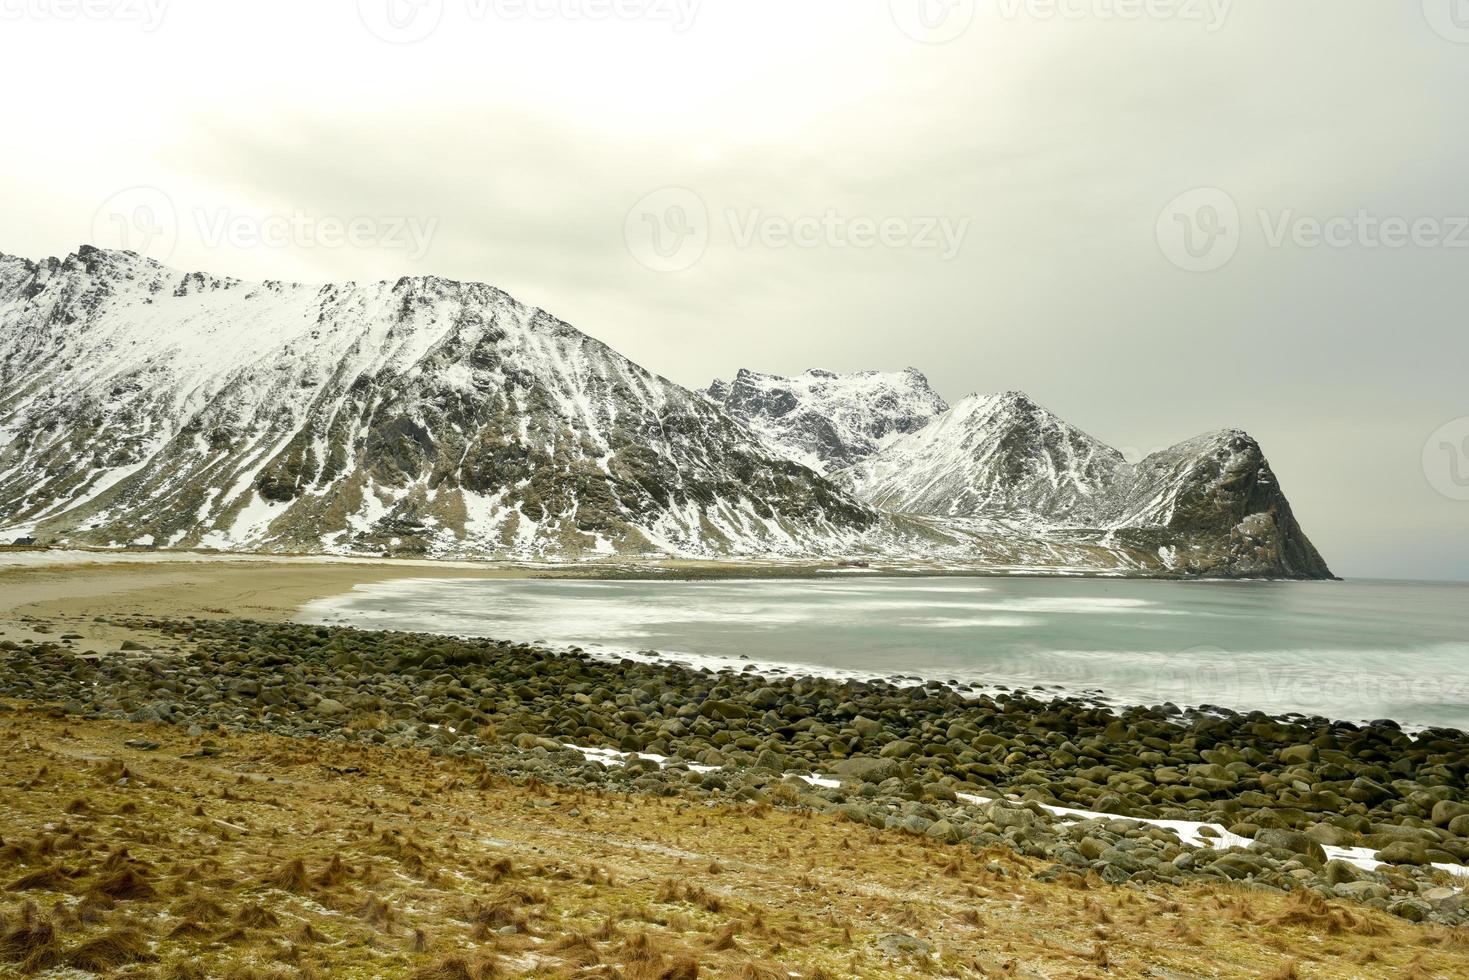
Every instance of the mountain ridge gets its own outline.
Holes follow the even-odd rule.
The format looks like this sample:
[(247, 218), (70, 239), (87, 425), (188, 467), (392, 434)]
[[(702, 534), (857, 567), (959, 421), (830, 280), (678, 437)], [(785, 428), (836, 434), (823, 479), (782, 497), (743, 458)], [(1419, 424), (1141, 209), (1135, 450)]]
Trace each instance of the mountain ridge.
[[(0, 447), (0, 512), (10, 527), (28, 523), (76, 543), (107, 544), (142, 538), (171, 546), (459, 556), (635, 553), (764, 554), (843, 545), (877, 523), (876, 515), (803, 469), (776, 457), (702, 399), (634, 364), (602, 343), (493, 287), (428, 277), (345, 285), (254, 284), (173, 270), (137, 256), (88, 248), (63, 259), (8, 267), (1, 279), (0, 424), (9, 434)], [(112, 445), (106, 457), (94, 452), (100, 435)]]
[(740, 369), (731, 382), (715, 381), (703, 393), (783, 454), (823, 474), (859, 462), (898, 436), (915, 431), (949, 407), (917, 369), (911, 367), (895, 372), (865, 371), (842, 374), (813, 367), (795, 378)]
[[(1097, 532), (1105, 541), (1121, 537), (1138, 547), (1156, 546), (1167, 553), (1165, 564), (1195, 574), (1263, 575), (1275, 570), (1301, 577), (1332, 577), (1329, 568), (1299, 526), (1259, 443), (1241, 429), (1223, 429), (1205, 433), (1131, 463), (1118, 451), (1059, 418), (1021, 392), (1011, 391), (989, 396), (969, 395), (925, 426), (856, 465), (832, 475), (836, 482), (880, 509), (906, 514), (1000, 521), (1018, 529)], [(1170, 535), (1185, 540), (1186, 549), (1168, 540)]]
[[(1120, 455), (1014, 392), (979, 400), (1011, 421), (978, 464), (946, 435), (976, 411), (970, 398), (951, 408), (916, 369), (843, 375), (813, 368), (794, 380), (745, 370), (699, 394), (661, 378), (572, 326), (489, 285), (428, 276), (336, 284), (258, 283), (176, 270), (132, 253), (83, 247), (65, 258), (0, 257), (0, 533), (67, 545), (564, 561), (651, 557), (895, 561), (911, 565), (1060, 573), (1319, 577), (1330, 574), (1298, 528), (1257, 444), (1202, 444), (1190, 453), (1154, 459), (1120, 492)], [(894, 459), (911, 475), (930, 472), (928, 488), (895, 479)], [(935, 461), (982, 479), (949, 480)]]

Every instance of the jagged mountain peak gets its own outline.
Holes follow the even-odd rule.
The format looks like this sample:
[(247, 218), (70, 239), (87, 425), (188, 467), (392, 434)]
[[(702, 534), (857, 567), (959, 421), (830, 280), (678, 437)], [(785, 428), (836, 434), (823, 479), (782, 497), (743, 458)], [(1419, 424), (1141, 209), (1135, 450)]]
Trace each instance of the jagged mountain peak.
[(731, 382), (715, 381), (704, 393), (778, 451), (822, 473), (841, 469), (868, 456), (896, 438), (923, 427), (935, 415), (947, 409), (947, 404), (930, 386), (924, 374), (912, 368), (892, 372), (866, 371), (843, 374), (813, 367), (795, 378), (740, 369)]
[(1021, 392), (968, 396), (922, 429), (895, 442), (863, 462), (834, 476), (837, 482), (880, 508), (895, 512), (980, 522), (1035, 534), (1059, 533), (1097, 535), (1100, 542), (1126, 544), (1133, 553), (1154, 552), (1167, 568), (1192, 574), (1330, 576), (1329, 568), (1301, 530), (1257, 440), (1239, 429), (1224, 429), (1202, 434), (1131, 465), (1118, 451), (1065, 422)]
[(879, 506), (901, 512), (958, 517), (984, 516), (1020, 520), (1062, 520), (1079, 509), (1124, 463), (1121, 454), (1044, 409), (1022, 392), (1012, 391), (989, 395), (971, 394), (915, 432), (896, 441), (866, 461), (838, 475), (839, 480)]
[(973, 392), (953, 403), (950, 410), (957, 415), (972, 416), (1010, 412), (1025, 414), (1041, 414), (1054, 418), (1058, 417), (1023, 391), (1017, 389), (991, 393)]
[(131, 253), (87, 248), (64, 260), (9, 267), (0, 276), (0, 528), (63, 543), (132, 543), (256, 550), (492, 557), (573, 557), (606, 553), (777, 554), (845, 551), (878, 521), (873, 512), (801, 467), (776, 456), (709, 402), (655, 376), (570, 326), (487, 285), (429, 277), (316, 286), (244, 282), (173, 270)]

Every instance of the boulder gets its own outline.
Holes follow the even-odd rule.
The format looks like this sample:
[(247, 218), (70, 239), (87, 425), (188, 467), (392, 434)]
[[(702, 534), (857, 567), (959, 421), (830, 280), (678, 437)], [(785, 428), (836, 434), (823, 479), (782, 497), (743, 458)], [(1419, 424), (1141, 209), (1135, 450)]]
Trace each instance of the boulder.
[(878, 754), (885, 759), (902, 759), (910, 757), (919, 751), (919, 747), (914, 743), (904, 740), (898, 740), (886, 743)]
[(1218, 858), (1208, 866), (1208, 870), (1230, 879), (1241, 879), (1260, 873), (1266, 869), (1258, 856), (1241, 853), (1231, 853)]
[(1356, 881), (1361, 878), (1362, 872), (1354, 865), (1346, 861), (1338, 859), (1334, 859), (1327, 862), (1322, 869), (1322, 877), (1333, 886)]
[(1449, 800), (1440, 800), (1432, 807), (1431, 820), (1436, 826), (1449, 827), (1456, 818), (1469, 816), (1469, 804), (1461, 803)]
[(1300, 744), (1287, 747), (1279, 751), (1279, 758), (1282, 763), (1287, 765), (1300, 764), (1310, 764), (1319, 760), (1319, 751), (1315, 746), (1307, 744)]
[(312, 709), (313, 714), (321, 718), (335, 718), (346, 714), (349, 709), (340, 701), (330, 698), (322, 698)]
[(1312, 837), (1300, 832), (1282, 829), (1262, 829), (1255, 834), (1253, 850), (1257, 844), (1261, 848), (1274, 849), (1304, 856), (1318, 866), (1326, 863), (1327, 857), (1321, 844)]
[(1377, 861), (1388, 864), (1403, 864), (1419, 866), (1432, 864), (1427, 848), (1423, 843), (1408, 841), (1397, 841), (1387, 845), (1373, 855)]
[(1334, 893), (1341, 897), (1358, 901), (1367, 901), (1373, 899), (1387, 899), (1391, 893), (1387, 886), (1368, 880), (1358, 880), (1335, 885), (1333, 889)]
[(861, 783), (870, 782), (879, 783), (898, 774), (899, 768), (897, 761), (890, 759), (881, 759), (866, 757), (857, 757), (840, 761), (830, 767), (834, 775), (844, 780)]
[(958, 843), (961, 838), (959, 830), (947, 820), (939, 820), (930, 825), (925, 832), (927, 836), (946, 843)]

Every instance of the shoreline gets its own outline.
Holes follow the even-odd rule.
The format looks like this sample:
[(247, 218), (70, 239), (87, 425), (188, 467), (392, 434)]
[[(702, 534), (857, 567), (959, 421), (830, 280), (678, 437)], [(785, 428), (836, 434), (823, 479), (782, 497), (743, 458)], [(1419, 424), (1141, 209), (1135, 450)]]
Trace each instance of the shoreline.
[[(534, 629), (496, 628), (472, 618), (406, 615), (433, 581), (411, 575), (383, 582), (363, 583), (346, 592), (311, 600), (298, 611), (297, 622), (371, 630), (426, 632), (455, 637), (501, 639), (587, 655), (611, 662), (623, 659), (676, 665), (693, 669), (751, 671), (769, 678), (813, 677), (914, 686), (936, 681), (972, 695), (1007, 693), (1076, 700), (1120, 714), (1132, 708), (1175, 708), (1184, 716), (1264, 713), (1272, 720), (1290, 724), (1345, 723), (1361, 726), (1390, 721), (1406, 732), (1469, 731), (1469, 724), (1455, 719), (1433, 719), (1360, 705), (1358, 714), (1331, 710), (1329, 704), (1346, 702), (1326, 695), (1328, 688), (1363, 684), (1362, 678), (1274, 676), (1258, 661), (1269, 654), (1257, 653), (1255, 664), (1237, 666), (1236, 689), (1226, 683), (1184, 691), (1177, 685), (1159, 685), (1157, 677), (1176, 679), (1200, 668), (1182, 660), (1157, 664), (1151, 685), (1121, 678), (1060, 679), (1037, 672), (1026, 677), (1024, 665), (1012, 654), (1008, 659), (976, 661), (973, 665), (952, 664), (911, 667), (850, 666), (795, 657), (789, 649), (774, 653), (703, 652), (668, 641), (653, 647), (631, 638), (621, 642), (594, 638), (584, 631), (559, 634), (543, 621)], [(1370, 679), (1389, 691), (1397, 683), (1401, 694), (1421, 696), (1430, 682), (1388, 675)], [(839, 578), (843, 584), (951, 580), (957, 576), (897, 576), (876, 572), (859, 580)], [(1168, 658), (1160, 649), (1097, 651), (1096, 656)], [(760, 585), (769, 580), (754, 576), (722, 577), (719, 584)], [(1277, 695), (1288, 684), (1301, 689), (1306, 696), (1294, 699)], [(1424, 646), (1411, 653), (1437, 656), (1440, 646)], [(836, 576), (801, 577), (800, 582), (838, 580)], [(627, 581), (598, 576), (596, 582)], [(473, 602), (477, 593), (469, 592), (465, 600)], [(639, 576), (635, 581), (659, 581)], [(514, 592), (502, 597), (513, 602)]]
[[(65, 553), (65, 563), (7, 565), (0, 554), (0, 638), (40, 640), (45, 635), (28, 629), (24, 617), (75, 616), (87, 618), (121, 612), (166, 618), (245, 618), (267, 622), (296, 622), (340, 626), (351, 623), (302, 616), (349, 597), (357, 587), (397, 582), (556, 579), (610, 581), (700, 581), (712, 570), (699, 563), (625, 567), (620, 575), (607, 575), (612, 567), (474, 563), (295, 556), (202, 555), (179, 559), (176, 553)], [(1143, 703), (1098, 687), (1075, 688), (1050, 681), (999, 683), (955, 680), (944, 672), (932, 677), (904, 671), (877, 671), (686, 652), (646, 651), (601, 644), (588, 648), (568, 644), (552, 647), (557, 652), (578, 652), (612, 662), (624, 658), (693, 669), (749, 671), (781, 680), (803, 676), (916, 686), (932, 682), (972, 689), (975, 695), (1008, 693), (1045, 699), (1072, 699), (1115, 713), (1173, 703), (1183, 717), (1249, 714), (1258, 710), (1245, 706), (1165, 702)], [(792, 576), (792, 569), (761, 566), (722, 566), (710, 577), (723, 581), (761, 581), (774, 578), (843, 580), (856, 571), (864, 577), (930, 578), (934, 577), (985, 578), (961, 572), (896, 574), (892, 571), (811, 566)], [(1299, 710), (1264, 712), (1273, 721), (1289, 724), (1318, 723), (1363, 725), (1379, 719), (1340, 718)], [(101, 652), (116, 652), (126, 636), (99, 623), (79, 628), (87, 641)], [(1405, 733), (1469, 730), (1391, 719)], [(1271, 584), (1252, 580), (1182, 581), (1178, 584)]]
[[(1112, 971), (1134, 976), (1170, 962), (1187, 975), (1259, 976), (1287, 955), (1345, 977), (1397, 955), (1381, 939), (1394, 934), (1411, 956), (1456, 976), (1469, 956), (1446, 938), (1469, 928), (1469, 735), (1240, 716), (1102, 707), (1049, 691), (959, 691), (943, 683), (763, 675), (743, 661), (714, 671), (659, 658), (624, 660), (497, 640), (295, 623), (299, 603), (366, 583), (429, 575), (397, 565), (235, 562), (0, 570), (0, 726), (11, 734), (0, 765), (20, 804), (0, 814), (0, 836), (16, 855), (44, 843), (64, 809), (62, 832), (99, 820), (150, 868), (167, 866), (169, 851), (203, 842), (207, 853), (240, 869), (216, 893), (230, 907), (270, 908), (332, 936), (353, 935), (378, 900), (393, 904), (399, 929), (368, 922), (369, 945), (312, 947), (327, 976), (373, 951), (382, 975), (425, 976), (438, 952), (409, 928), (484, 957), (504, 952), (509, 975), (538, 971), (593, 933), (604, 963), (632, 936), (607, 916), (623, 902), (654, 908), (642, 920), (721, 977), (758, 951), (789, 977), (818, 962), (827, 976), (909, 977), (965, 974), (955, 948), (1018, 953), (1019, 970), (989, 961), (990, 975), (1053, 976), (1077, 945), (1033, 938), (1034, 929), (1095, 931), (1123, 914), (1129, 926), (1105, 932)], [(498, 934), (464, 925), (463, 898), (511, 847), (522, 882), (535, 881), (559, 914), (505, 918)], [(119, 913), (159, 924), (155, 954), (168, 960), (252, 956), (238, 929), (217, 939), (143, 901)], [(40, 858), (0, 874), (60, 908), (108, 868), (63, 854), (55, 877)], [(358, 890), (307, 884), (305, 894), (278, 887), (302, 876), (280, 864), (298, 853), (313, 873), (343, 853), (353, 869), (388, 862)], [(757, 945), (751, 917), (716, 921), (749, 895), (795, 914), (783, 941)], [(584, 843), (583, 855), (605, 864), (609, 848), (628, 855), (611, 876), (546, 861), (559, 835)], [(851, 901), (853, 920), (827, 939), (795, 938), (834, 907), (828, 883)], [(912, 909), (946, 882), (963, 888), (950, 907), (980, 921)], [(688, 894), (706, 917), (693, 933), (666, 907)], [(58, 918), (70, 948), (92, 935)], [(828, 949), (865, 951), (866, 961), (825, 959)], [(800, 853), (830, 855), (825, 867), (790, 860)], [(524, 568), (486, 571), (501, 580), (536, 574)], [(481, 899), (492, 906), (506, 889), (493, 879)], [(699, 881), (687, 894), (659, 880)], [(484, 845), (500, 853), (455, 863)], [(447, 568), (432, 577), (465, 579), (464, 569)]]
[(739, 578), (803, 578), (847, 574), (887, 575), (897, 577), (958, 577), (973, 578), (1171, 582), (1183, 584), (1283, 584), (1340, 583), (1348, 580), (1342, 577), (1194, 576), (1174, 573), (1135, 574), (1123, 571), (1068, 566), (973, 564), (877, 557), (870, 561), (827, 560), (804, 558), (699, 558), (651, 555), (621, 558), (596, 558), (579, 561), (537, 561), (530, 559), (493, 559), (415, 558), (341, 554), (201, 551), (161, 549), (56, 548), (0, 545), (0, 570), (11, 567), (45, 567), (93, 564), (163, 564), (258, 563), (369, 566), (388, 565), (404, 568), (457, 569), (473, 572), (521, 571), (553, 577), (583, 577), (611, 580), (655, 581), (669, 578), (691, 581)]
[[(175, 618), (129, 612), (126, 604), (108, 616), (73, 611), (50, 623), (21, 619), (40, 639), (0, 635), (0, 698), (30, 702), (69, 717), (349, 741), (486, 759), (507, 745), (532, 754), (514, 765), (547, 779), (602, 780), (606, 765), (585, 758), (594, 749), (643, 791), (779, 801), (885, 829), (902, 828), (980, 849), (1001, 845), (1053, 861), (1053, 875), (1098, 874), (1113, 884), (1248, 879), (1284, 889), (1303, 881), (1330, 897), (1363, 899), (1404, 916), (1456, 923), (1469, 912), (1455, 877), (1469, 859), (1469, 793), (1460, 770), (1469, 742), (1460, 732), (1431, 731), (1416, 739), (1395, 727), (1273, 720), (1262, 715), (1186, 716), (1137, 707), (1114, 713), (1076, 699), (1014, 691), (968, 697), (936, 680), (917, 685), (695, 669), (666, 662), (609, 661), (525, 644), (233, 618)], [(1118, 821), (1152, 841), (1143, 856), (1078, 846)], [(98, 649), (87, 633), (126, 637), (115, 654)], [(1247, 847), (1196, 847), (1205, 825), (1224, 843)], [(174, 600), (192, 593), (160, 578), (143, 595), (164, 587)]]

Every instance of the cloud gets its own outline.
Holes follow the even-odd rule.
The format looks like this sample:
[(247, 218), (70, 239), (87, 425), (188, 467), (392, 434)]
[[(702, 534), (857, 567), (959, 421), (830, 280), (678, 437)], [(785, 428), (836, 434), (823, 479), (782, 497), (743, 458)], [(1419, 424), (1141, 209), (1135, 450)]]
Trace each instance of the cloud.
[[(1424, 441), (1446, 421), (1464, 415), (1466, 249), (1270, 245), (1266, 227), (1369, 213), (1378, 219), (1469, 216), (1461, 94), (1469, 85), (1469, 48), (1438, 33), (1416, 5), (1334, 0), (1224, 5), (1217, 31), (1179, 17), (1127, 21), (1103, 0), (1052, 6), (1021, 3), (977, 4), (969, 28), (944, 44), (914, 40), (915, 21), (878, 1), (700, 3), (685, 31), (653, 18), (588, 19), (553, 4), (548, 19), (478, 16), (476, 6), (445, 0), (442, 26), (417, 44), (385, 45), (357, 20), (353, 6), (262, 3), (177, 5), (146, 35), (125, 23), (14, 23), (0, 37), (0, 63), (33, 94), (13, 101), (0, 145), (14, 178), (0, 188), (9, 253), (63, 254), (85, 238), (99, 204), (122, 187), (163, 187), (184, 217), (172, 264), (253, 278), (324, 280), (429, 273), (492, 282), (590, 332), (657, 372), (692, 387), (745, 366), (771, 371), (920, 367), (947, 396), (1018, 387), (1112, 444), (1145, 450), (1223, 426), (1247, 427), (1264, 443), (1307, 530), (1342, 573), (1469, 577), (1469, 505), (1441, 495), (1424, 474)], [(434, 218), (435, 232), (422, 258), (398, 248), (207, 247), (191, 216), (223, 208), (257, 222), (273, 216)], [(1215, 272), (1185, 272), (1157, 242), (1160, 211), (1183, 191), (1220, 187), (1239, 207), (1238, 251)], [(661, 273), (640, 264), (626, 239), (632, 206), (663, 188), (692, 190), (708, 221), (707, 247), (689, 268)], [(927, 219), (966, 224), (957, 255), (913, 245)], [(739, 238), (747, 228), (818, 228), (808, 236)], [(886, 245), (865, 245), (865, 227), (894, 230)]]

